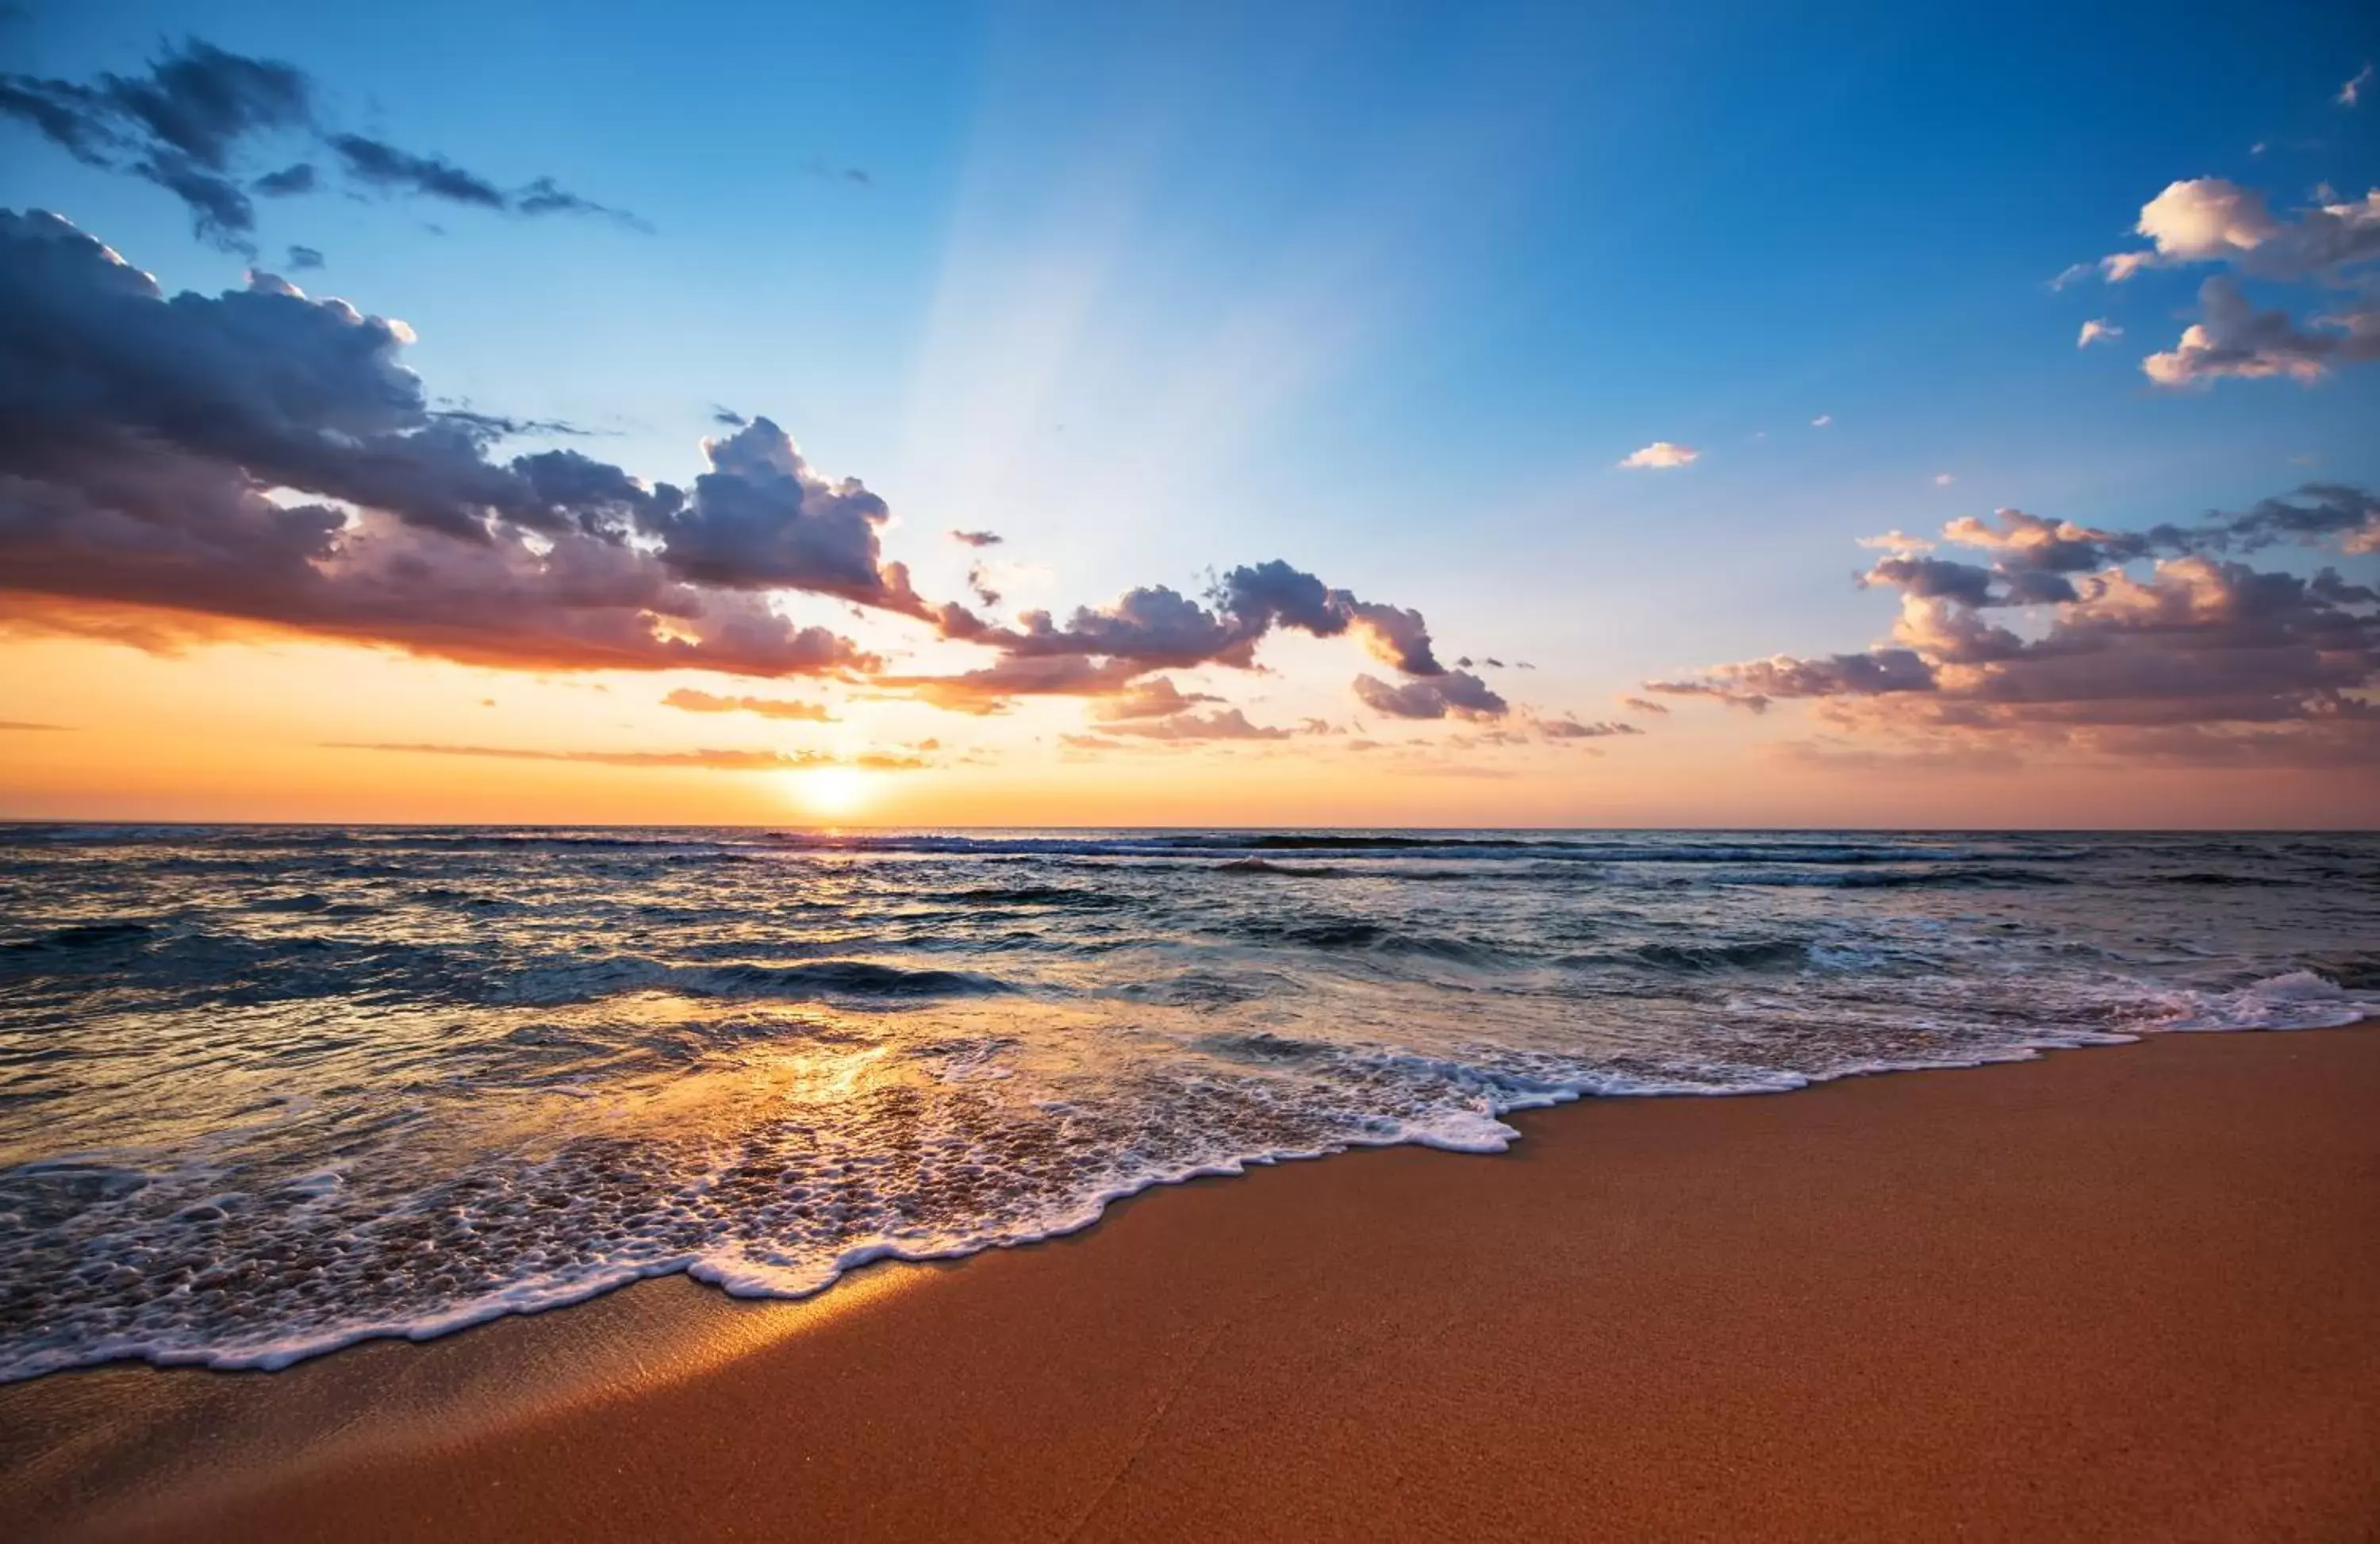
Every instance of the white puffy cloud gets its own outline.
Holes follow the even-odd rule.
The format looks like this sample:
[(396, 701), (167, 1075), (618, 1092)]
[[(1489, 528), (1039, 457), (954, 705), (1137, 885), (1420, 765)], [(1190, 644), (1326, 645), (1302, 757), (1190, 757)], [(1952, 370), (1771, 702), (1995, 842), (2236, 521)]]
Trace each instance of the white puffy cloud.
[(1665, 441), (1657, 441), (1633, 452), (1617, 464), (1622, 468), (1640, 469), (1670, 469), (1689, 466), (1697, 459), (1700, 453), (1695, 448)]
[[(2318, 380), (2338, 366), (2380, 359), (2380, 188), (2355, 200), (2341, 199), (2325, 184), (2318, 203), (2286, 216), (2275, 213), (2265, 193), (2216, 176), (2173, 182), (2142, 208), (2135, 228), (2152, 248), (2112, 254), (2099, 265), (2109, 282), (2122, 282), (2147, 269), (2214, 263), (2227, 269), (2201, 286), (2202, 311), (2173, 347), (2146, 356), (2142, 370), (2157, 384), (2172, 387), (2201, 386), (2221, 378)], [(2302, 321), (2284, 308), (2258, 309), (2240, 286), (2240, 278), (2318, 286), (2325, 298), (2348, 297)], [(2076, 347), (2120, 336), (2123, 329), (2102, 319), (2084, 322)]]

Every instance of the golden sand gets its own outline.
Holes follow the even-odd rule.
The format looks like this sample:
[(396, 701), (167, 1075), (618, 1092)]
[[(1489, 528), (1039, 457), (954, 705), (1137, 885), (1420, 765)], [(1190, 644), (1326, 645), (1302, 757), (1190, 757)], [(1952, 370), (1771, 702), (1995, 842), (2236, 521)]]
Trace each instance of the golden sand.
[(808, 1305), (739, 1304), (680, 1279), (423, 1344), (372, 1344), (268, 1376), (110, 1368), (0, 1389), (0, 1518), (30, 1536), (261, 1538), (1385, 1538), (1520, 1532), (1606, 1538), (2354, 1539), (2380, 1537), (2380, 1031), (2178, 1037), (2009, 1066), (1854, 1080), (1779, 1098), (1602, 1100), (1520, 1118), (1527, 1140), (1492, 1159), (1400, 1148), (1152, 1192), (1076, 1237), (939, 1266), (877, 1270)]

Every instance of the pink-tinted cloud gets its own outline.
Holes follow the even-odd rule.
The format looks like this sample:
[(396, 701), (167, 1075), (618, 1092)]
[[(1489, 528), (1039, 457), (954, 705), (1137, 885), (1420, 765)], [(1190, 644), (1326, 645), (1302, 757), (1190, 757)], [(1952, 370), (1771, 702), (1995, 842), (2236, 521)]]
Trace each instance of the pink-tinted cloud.
[[(1619, 468), (1630, 469), (1674, 469), (1692, 465), (1699, 456), (1700, 452), (1694, 447), (1665, 441), (1657, 441), (1632, 453), (1618, 463)], [(1823, 418), (1814, 422), (1823, 425), (1828, 419)]]
[(813, 702), (751, 696), (722, 696), (690, 688), (679, 688), (669, 693), (662, 700), (664, 706), (685, 711), (705, 713), (742, 712), (774, 720), (830, 723), (837, 721), (825, 705)]
[[(2339, 366), (2380, 359), (2380, 288), (2373, 269), (2380, 261), (2380, 188), (2358, 200), (2340, 200), (2325, 186), (2323, 201), (2286, 215), (2276, 213), (2265, 193), (2216, 176), (2173, 182), (2142, 209), (2136, 228), (2153, 246), (2110, 255), (2100, 265), (2110, 282), (2120, 283), (2152, 268), (2216, 264), (2231, 271), (2209, 277), (2200, 288), (2201, 313), (2173, 347), (2148, 355), (2142, 367), (2152, 381), (2165, 387), (2204, 386), (2224, 377), (2313, 382)], [(2285, 307), (2258, 307), (2241, 288), (2240, 277), (2309, 286), (2323, 297), (2320, 309), (2302, 321)], [(2077, 346), (2119, 332), (2102, 322), (2085, 323)]]
[[(1930, 752), (1978, 746), (2117, 758), (2338, 766), (2380, 760), (2380, 591), (2323, 566), (2310, 576), (2258, 569), (2227, 556), (2283, 543), (2362, 550), (2380, 540), (2380, 503), (2356, 489), (2313, 484), (2291, 498), (2266, 500), (2244, 512), (2124, 533), (2003, 510), (1994, 523), (1964, 518), (1944, 529), (1945, 542), (1984, 553), (1989, 565), (1908, 556), (1880, 560), (1864, 582), (1900, 590), (1902, 607), (1890, 641), (1859, 652), (1742, 662), (1648, 688), (1675, 695), (1708, 697), (1759, 711), (1779, 699), (1806, 699), (1838, 731)], [(1996, 611), (2042, 607), (2046, 626), (2029, 631), (1992, 619)]]

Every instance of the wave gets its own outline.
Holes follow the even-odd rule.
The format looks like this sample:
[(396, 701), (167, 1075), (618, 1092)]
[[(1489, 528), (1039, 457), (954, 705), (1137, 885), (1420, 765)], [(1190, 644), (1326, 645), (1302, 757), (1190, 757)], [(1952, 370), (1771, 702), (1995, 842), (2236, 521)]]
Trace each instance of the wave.
[(1732, 969), (1760, 970), (1800, 967), (1810, 963), (1810, 944), (1801, 940), (1778, 939), (1707, 944), (1650, 943), (1627, 952), (1626, 959), (1662, 970), (1696, 973)]
[(52, 951), (86, 951), (121, 944), (136, 943), (155, 935), (157, 930), (151, 923), (125, 920), (64, 925), (30, 938), (0, 944), (0, 948), (18, 954)]
[(1503, 962), (1510, 958), (1508, 952), (1484, 942), (1444, 935), (1415, 932), (1385, 924), (1354, 918), (1323, 918), (1294, 921), (1262, 918), (1240, 920), (1220, 930), (1229, 936), (1261, 944), (1318, 951), (1328, 954), (1358, 952), (1389, 955), (1422, 956), (1481, 967)]
[(977, 906), (1059, 907), (1070, 909), (1103, 910), (1131, 904), (1123, 898), (1103, 892), (1073, 887), (1031, 885), (965, 889), (952, 892), (942, 898)]
[(1014, 984), (982, 973), (935, 969), (907, 969), (863, 961), (838, 960), (774, 967), (747, 964), (677, 972), (674, 979), (679, 983), (711, 995), (812, 998), (856, 997), (911, 999), (998, 995), (1023, 990)]
[(2076, 881), (2067, 874), (2022, 867), (1954, 866), (1888, 871), (1862, 870), (1803, 872), (1759, 869), (1730, 873), (1711, 882), (1729, 885), (1789, 888), (1812, 887), (1846, 889), (1995, 888), (2066, 885)]

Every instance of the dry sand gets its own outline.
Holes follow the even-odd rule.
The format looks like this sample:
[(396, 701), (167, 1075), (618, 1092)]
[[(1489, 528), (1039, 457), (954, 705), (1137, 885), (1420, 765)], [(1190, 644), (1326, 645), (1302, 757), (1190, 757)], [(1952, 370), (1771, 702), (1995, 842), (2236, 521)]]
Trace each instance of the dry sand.
[(2380, 1031), (2181, 1037), (2010, 1066), (1862, 1079), (1775, 1099), (1604, 1100), (1522, 1118), (1528, 1140), (1495, 1159), (1385, 1149), (1151, 1193), (1075, 1238), (947, 1265), (876, 1270), (809, 1305), (738, 1305), (679, 1279), (429, 1343), (362, 1346), (274, 1376), (109, 1368), (0, 1389), (0, 1514), (9, 1534), (234, 1538), (1332, 1538), (1528, 1533), (1612, 1538), (2342, 1539), (2380, 1538)]

